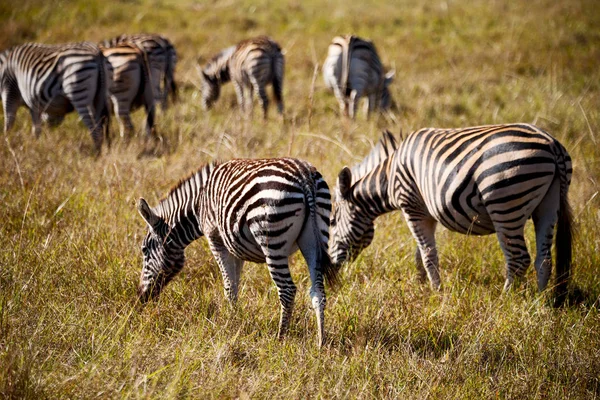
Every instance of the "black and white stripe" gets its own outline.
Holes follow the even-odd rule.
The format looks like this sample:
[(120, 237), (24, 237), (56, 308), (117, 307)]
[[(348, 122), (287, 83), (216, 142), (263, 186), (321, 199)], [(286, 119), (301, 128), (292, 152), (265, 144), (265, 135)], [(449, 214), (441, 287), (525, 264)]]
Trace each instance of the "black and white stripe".
[(147, 137), (151, 135), (154, 125), (155, 105), (148, 63), (144, 52), (134, 45), (130, 44), (122, 44), (109, 48), (101, 47), (102, 52), (110, 64), (112, 73), (112, 78), (109, 85), (109, 92), (120, 127), (121, 136), (132, 137), (134, 129), (130, 114), (135, 109), (144, 106), (147, 115), (145, 128)]
[(51, 45), (31, 43), (16, 46), (4, 51), (0, 57), (0, 85), (5, 117), (4, 129), (7, 133), (14, 124), (18, 108), (23, 105), (29, 108), (33, 123), (33, 130), (37, 137), (41, 132), (42, 118), (54, 126), (60, 124), (67, 113), (76, 110), (91, 133), (97, 151), (100, 151), (104, 134), (108, 135), (108, 95), (107, 91), (109, 66), (97, 45), (87, 42)]
[(269, 159), (239, 159), (207, 165), (187, 179), (182, 181), (154, 208), (150, 208), (144, 199), (140, 199), (138, 209), (150, 229), (143, 243), (144, 262), (139, 289), (142, 302), (160, 293), (161, 289), (183, 268), (185, 247), (201, 236), (205, 235), (222, 273), (226, 295), (233, 303), (237, 297), (243, 261), (266, 262), (272, 278), (277, 287), (281, 306), (279, 337), (283, 336), (288, 328), (296, 291), (288, 265), (288, 257), (299, 248), (307, 262), (312, 283), (311, 292), (312, 304), (316, 312), (319, 332), (319, 343), (323, 343), (325, 296), (323, 278), (334, 281), (338, 270), (333, 268), (328, 255), (329, 220), (331, 204), (328, 186), (318, 171), (307, 162), (289, 158)]
[(323, 66), (323, 76), (326, 86), (333, 91), (338, 102), (342, 114), (355, 118), (358, 102), (361, 97), (366, 97), (368, 102), (367, 116), (376, 109), (388, 110), (392, 102), (388, 86), (393, 81), (394, 71), (385, 72), (373, 42), (351, 35), (334, 37), (328, 49), (328, 54)]
[[(515, 277), (523, 276), (531, 261), (524, 238), (524, 225), (530, 217), (535, 225), (537, 251), (535, 263), (539, 291), (546, 288), (552, 269), (551, 250), (555, 225), (557, 225), (556, 254), (558, 304), (564, 300), (570, 272), (571, 252), (571, 216), (567, 195), (572, 173), (571, 159), (564, 147), (545, 131), (529, 124), (508, 124), (456, 129), (422, 129), (413, 133), (398, 147), (392, 136), (386, 132), (379, 146), (388, 149), (384, 151), (375, 149), (362, 163), (374, 166), (370, 168), (343, 169), (339, 175), (336, 190), (336, 207), (332, 221), (332, 235), (330, 253), (335, 264), (352, 258), (371, 241), (374, 219), (385, 212), (401, 209), (417, 243), (417, 264), (422, 277), (428, 276), (433, 288), (440, 288), (438, 261), (434, 232), (438, 222), (448, 229), (465, 234), (482, 235), (496, 233), (506, 260), (506, 274), (505, 289), (510, 287)], [(362, 171), (356, 177), (353, 171)]]
[(173, 101), (177, 101), (177, 87), (175, 79), (175, 69), (177, 61), (177, 54), (174, 45), (164, 36), (156, 34), (137, 33), (139, 34), (124, 34), (105, 41), (101, 44), (106, 47), (115, 47), (122, 44), (133, 44), (139, 47), (146, 55), (150, 68), (150, 75), (153, 83), (152, 87), (154, 94), (155, 102), (161, 105), (164, 111), (168, 106), (168, 95), (170, 94)]
[[(219, 98), (221, 85), (231, 80), (234, 85), (238, 102), (242, 111), (246, 111), (247, 105), (251, 113), (253, 103), (253, 93), (257, 96), (261, 103), (264, 117), (266, 118), (269, 101), (266, 92), (266, 85), (272, 84), (274, 96), (279, 114), (283, 113), (283, 100), (282, 95), (284, 72), (284, 57), (278, 44), (266, 36), (260, 36), (239, 43), (220, 52), (207, 63), (202, 70), (202, 101), (205, 109), (210, 109), (214, 103)], [(249, 101), (246, 100), (245, 91), (249, 91)]]

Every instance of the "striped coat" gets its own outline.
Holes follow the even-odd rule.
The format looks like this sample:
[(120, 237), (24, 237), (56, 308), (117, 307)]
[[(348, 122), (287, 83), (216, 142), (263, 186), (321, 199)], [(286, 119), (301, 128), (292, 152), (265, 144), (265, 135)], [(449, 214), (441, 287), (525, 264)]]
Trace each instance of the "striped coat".
[(148, 63), (145, 54), (136, 46), (129, 44), (123, 44), (110, 48), (100, 47), (110, 65), (112, 76), (109, 87), (110, 96), (120, 127), (121, 136), (132, 136), (134, 129), (131, 119), (130, 112), (144, 105), (147, 115), (145, 128), (147, 137), (151, 135), (153, 130), (155, 113), (155, 105)]
[(506, 261), (505, 290), (511, 286), (515, 277), (523, 276), (531, 262), (524, 238), (524, 229), (527, 219), (532, 218), (536, 233), (536, 257), (535, 264), (539, 290), (546, 289), (552, 268), (551, 249), (555, 225), (556, 231), (557, 304), (563, 302), (569, 277), (571, 257), (571, 216), (567, 195), (572, 173), (571, 159), (564, 147), (546, 132), (532, 125), (522, 124), (508, 124), (456, 129), (422, 129), (413, 133), (398, 147), (392, 136), (386, 133), (380, 144), (361, 165), (370, 164), (373, 168), (344, 168), (338, 178), (336, 189), (336, 208), (332, 224), (331, 254), (334, 262), (339, 263), (353, 258), (360, 250), (368, 245), (373, 236), (373, 222), (378, 215), (395, 210), (401, 210), (417, 243), (417, 265), (423, 278), (427, 275), (434, 289), (441, 287), (435, 238), (435, 228), (438, 223), (453, 231), (465, 234), (482, 235), (496, 233)]
[(326, 87), (332, 90), (339, 104), (341, 113), (355, 119), (358, 102), (361, 97), (366, 97), (368, 102), (368, 115), (376, 109), (388, 110), (392, 102), (388, 86), (393, 81), (394, 70), (386, 74), (373, 42), (351, 35), (334, 37), (328, 49), (328, 54), (323, 66), (323, 76)]
[(168, 107), (168, 95), (170, 94), (173, 102), (177, 102), (177, 86), (175, 78), (175, 69), (177, 61), (177, 54), (174, 45), (164, 36), (157, 34), (137, 33), (139, 34), (123, 34), (102, 42), (103, 46), (109, 48), (124, 44), (133, 44), (141, 49), (146, 55), (150, 68), (150, 76), (152, 80), (152, 89), (154, 93), (155, 103), (160, 104), (165, 111)]
[(67, 113), (76, 110), (91, 133), (97, 151), (100, 152), (103, 136), (108, 134), (108, 80), (109, 66), (97, 45), (87, 42), (56, 45), (29, 43), (13, 47), (3, 52), (0, 58), (0, 89), (3, 103), (5, 119), (4, 129), (7, 133), (14, 124), (18, 108), (23, 104), (29, 109), (33, 123), (33, 130), (36, 136), (40, 136), (42, 118), (54, 125), (61, 123)]
[[(244, 113), (247, 108), (250, 113), (253, 106), (252, 95), (255, 94), (259, 98), (263, 111), (263, 117), (266, 119), (269, 101), (266, 92), (266, 86), (272, 83), (274, 97), (277, 104), (278, 113), (282, 114), (284, 109), (282, 96), (284, 72), (284, 57), (278, 44), (266, 36), (260, 36), (239, 43), (220, 52), (207, 63), (202, 70), (202, 101), (205, 109), (210, 109), (214, 103), (219, 98), (221, 85), (231, 80), (234, 85), (239, 105)], [(248, 101), (245, 92), (248, 92)]]
[(336, 270), (332, 266), (327, 252), (329, 220), (331, 205), (328, 186), (318, 171), (306, 162), (289, 158), (274, 159), (241, 159), (207, 165), (187, 179), (182, 181), (154, 208), (150, 208), (144, 199), (140, 199), (138, 210), (148, 225), (149, 230), (142, 247), (144, 261), (139, 290), (140, 300), (145, 301), (154, 296), (182, 269), (184, 261), (184, 250), (188, 244), (202, 236), (206, 236), (211, 250), (222, 272), (226, 295), (233, 303), (237, 297), (243, 261), (266, 262), (272, 278), (277, 287), (281, 306), (279, 337), (283, 336), (288, 328), (296, 291), (288, 265), (288, 257), (299, 248), (307, 262), (312, 282), (311, 294), (312, 304), (316, 312), (319, 331), (319, 343), (323, 343), (325, 296), (323, 277), (334, 281)]

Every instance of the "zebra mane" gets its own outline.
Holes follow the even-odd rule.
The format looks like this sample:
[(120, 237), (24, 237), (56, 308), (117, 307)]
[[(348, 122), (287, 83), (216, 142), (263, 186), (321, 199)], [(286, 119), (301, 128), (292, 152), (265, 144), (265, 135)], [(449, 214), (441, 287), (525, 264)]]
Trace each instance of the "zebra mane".
[(203, 69), (203, 73), (210, 78), (218, 81), (225, 82), (229, 80), (229, 70), (228, 63), (231, 57), (234, 53), (238, 46), (234, 45), (227, 48), (223, 50), (213, 57), (208, 62)]
[(169, 190), (168, 194), (161, 199), (158, 204), (153, 210), (156, 214), (167, 221), (171, 221), (175, 216), (179, 214), (185, 206), (193, 204), (190, 198), (195, 199), (199, 194), (214, 168), (222, 163), (219, 161), (213, 161), (202, 166), (196, 171), (192, 173), (187, 177), (182, 179)]
[(370, 172), (379, 164), (391, 156), (394, 151), (398, 148), (398, 143), (392, 134), (392, 133), (387, 130), (382, 133), (382, 136), (376, 145), (372, 149), (370, 153), (358, 164), (351, 168), (352, 178), (351, 186)]

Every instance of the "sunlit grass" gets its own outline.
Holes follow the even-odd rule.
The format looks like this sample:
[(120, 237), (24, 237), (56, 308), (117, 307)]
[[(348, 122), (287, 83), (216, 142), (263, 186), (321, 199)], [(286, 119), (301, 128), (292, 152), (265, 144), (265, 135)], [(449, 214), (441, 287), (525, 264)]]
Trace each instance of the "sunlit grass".
[[(597, 267), (600, 263), (600, 110), (600, 10), (593, 1), (510, 1), (366, 2), (263, 1), (222, 2), (166, 1), (81, 2), (33, 1), (0, 4), (0, 48), (30, 41), (99, 40), (125, 32), (161, 32), (174, 41), (180, 58), (176, 75), (182, 89), (180, 103), (157, 115), (160, 144), (152, 156), (141, 138), (143, 111), (133, 115), (140, 136), (127, 144), (117, 138), (98, 160), (90, 156), (91, 137), (73, 114), (57, 129), (45, 129), (39, 141), (33, 137), (28, 111), (20, 110), (15, 128), (0, 145), (0, 397), (35, 398), (173, 398), (355, 397), (420, 398), (597, 398), (600, 394), (600, 277)], [(343, 271), (341, 288), (329, 291), (326, 315), (327, 345), (320, 352), (316, 345), (316, 325), (307, 292), (310, 284), (303, 257), (292, 256), (292, 272), (299, 289), (289, 337), (277, 342), (278, 299), (264, 264), (245, 264), (238, 305), (232, 308), (225, 299), (219, 272), (204, 239), (187, 248), (187, 266), (155, 302), (141, 310), (134, 298), (141, 265), (140, 243), (146, 229), (135, 209), (135, 201), (142, 195), (153, 205), (178, 180), (207, 161), (237, 157), (296, 156), (316, 165), (333, 188), (338, 170), (363, 158), (385, 127), (397, 134), (426, 126), (451, 127), (503, 122), (532, 122), (548, 130), (566, 146), (575, 164), (570, 196), (577, 222), (570, 304), (561, 310), (549, 307), (549, 294), (537, 294), (533, 267), (519, 287), (502, 296), (503, 258), (495, 237), (466, 237), (440, 229), (438, 233), (443, 289), (439, 294), (418, 282), (414, 264), (414, 242), (399, 212), (378, 219), (374, 243)], [(249, 36), (268, 33), (286, 49), (285, 118), (280, 120), (272, 106), (269, 120), (241, 118), (230, 84), (209, 114), (200, 109), (196, 61)], [(351, 32), (374, 39), (385, 65), (397, 71), (391, 90), (397, 104), (396, 120), (360, 116), (354, 123), (339, 118), (336, 100), (326, 91), (319, 73), (311, 102), (311, 81), (333, 35)], [(533, 229), (526, 230), (529, 249), (534, 253)]]

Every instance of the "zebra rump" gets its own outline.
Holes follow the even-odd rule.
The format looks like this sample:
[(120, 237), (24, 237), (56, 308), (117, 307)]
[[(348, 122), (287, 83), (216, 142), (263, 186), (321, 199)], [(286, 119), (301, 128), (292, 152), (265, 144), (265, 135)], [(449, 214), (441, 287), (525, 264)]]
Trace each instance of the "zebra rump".
[(399, 146), (388, 132), (362, 163), (352, 169), (344, 168), (337, 177), (335, 209), (331, 224), (330, 254), (335, 264), (351, 260), (364, 248), (370, 244), (374, 233), (374, 221), (379, 215), (400, 209), (417, 243), (416, 262), (421, 279), (427, 277), (435, 290), (440, 288), (439, 266), (435, 238), (435, 229), (438, 222), (453, 231), (465, 234), (482, 235), (496, 233), (506, 261), (505, 291), (510, 288), (515, 278), (524, 275), (531, 261), (524, 237), (524, 227), (529, 217), (533, 220), (536, 236), (536, 253), (535, 266), (539, 291), (546, 289), (552, 268), (551, 248), (556, 226), (556, 305), (562, 304), (566, 295), (571, 266), (572, 218), (567, 195), (572, 173), (571, 158), (566, 150), (557, 140), (541, 129), (529, 124), (506, 124), (454, 129), (425, 128), (412, 133)]
[(177, 102), (177, 86), (175, 78), (175, 68), (177, 61), (177, 54), (174, 45), (164, 36), (157, 34), (137, 33), (139, 34), (123, 34), (113, 38), (103, 41), (102, 45), (107, 48), (114, 47), (124, 44), (131, 44), (136, 46), (145, 53), (150, 69), (150, 75), (152, 82), (152, 89), (154, 93), (155, 102), (160, 104), (165, 111), (168, 107), (168, 94), (170, 94), (173, 102)]
[(392, 101), (388, 86), (393, 81), (394, 71), (385, 73), (384, 69), (373, 43), (353, 35), (335, 36), (328, 48), (328, 54), (323, 66), (323, 77), (326, 87), (332, 90), (339, 104), (341, 113), (355, 119), (358, 102), (361, 97), (365, 96), (368, 102), (367, 115), (377, 109), (386, 110), (390, 108)]
[(13, 47), (3, 52), (0, 58), (0, 87), (4, 109), (5, 121), (4, 129), (7, 133), (13, 126), (18, 108), (23, 105), (29, 108), (33, 123), (33, 130), (37, 137), (41, 132), (41, 123), (44, 119), (53, 127), (61, 123), (67, 113), (76, 110), (92, 135), (96, 150), (99, 154), (104, 136), (108, 136), (109, 123), (108, 94), (109, 65), (98, 46), (88, 42), (57, 45), (49, 45), (34, 43), (28, 43)]
[(232, 302), (236, 302), (243, 261), (266, 262), (273, 281), (277, 287), (281, 308), (278, 337), (283, 337), (287, 331), (293, 307), (296, 289), (289, 270), (288, 259), (291, 254), (300, 249), (307, 263), (312, 283), (311, 292), (312, 305), (317, 316), (319, 345), (324, 341), (324, 312), (326, 300), (323, 279), (334, 284), (338, 270), (332, 264), (328, 254), (329, 224), (331, 201), (327, 184), (319, 172), (307, 162), (290, 158), (269, 159), (238, 159), (220, 163), (208, 164), (180, 183), (154, 208), (150, 208), (145, 200), (139, 199), (138, 210), (150, 229), (142, 245), (144, 259), (138, 292), (142, 303), (158, 295), (164, 286), (182, 269), (184, 262), (184, 249), (193, 241), (205, 235), (222, 274), (226, 296)]
[(100, 47), (111, 67), (111, 78), (109, 88), (109, 92), (120, 127), (121, 136), (132, 136), (134, 129), (131, 119), (130, 112), (144, 105), (147, 114), (146, 123), (146, 136), (151, 136), (154, 127), (155, 107), (148, 62), (145, 54), (138, 47), (131, 44), (122, 44), (109, 48)]
[[(234, 85), (239, 106), (243, 112), (252, 111), (253, 103), (253, 94), (257, 94), (263, 110), (263, 117), (266, 118), (269, 102), (266, 92), (266, 85), (272, 84), (274, 97), (277, 104), (278, 113), (282, 114), (284, 109), (282, 96), (284, 72), (284, 57), (281, 51), (281, 47), (273, 40), (265, 36), (261, 36), (240, 42), (235, 46), (228, 47), (216, 55), (203, 67), (201, 75), (202, 79), (202, 104), (205, 109), (210, 109), (219, 97), (221, 85), (231, 80)], [(245, 92), (249, 92), (249, 99), (247, 102)]]

